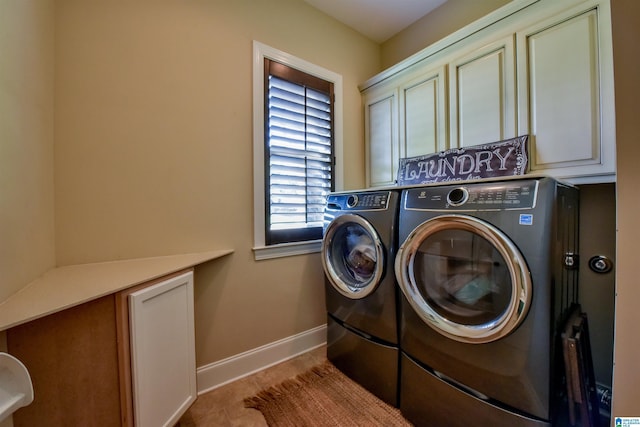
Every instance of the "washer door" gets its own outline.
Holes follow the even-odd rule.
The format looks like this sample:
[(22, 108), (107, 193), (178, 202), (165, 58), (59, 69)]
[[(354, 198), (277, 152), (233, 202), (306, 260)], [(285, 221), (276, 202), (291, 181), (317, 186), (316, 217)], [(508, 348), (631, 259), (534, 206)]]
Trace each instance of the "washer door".
[(515, 245), (498, 229), (485, 221), (466, 215), (443, 215), (426, 221), (413, 230), (399, 249), (395, 262), (395, 272), (400, 287), (412, 307), (424, 322), (440, 333), (454, 340), (470, 343), (485, 343), (500, 339), (515, 329), (523, 320), (530, 306), (532, 289), (530, 273), (523, 257)]
[(374, 227), (366, 220), (360, 216), (351, 214), (346, 214), (337, 217), (326, 227), (322, 245), (322, 261), (325, 274), (335, 289), (343, 295), (352, 299), (358, 299), (366, 297), (374, 291), (382, 279), (384, 267), (384, 252), (382, 243)]

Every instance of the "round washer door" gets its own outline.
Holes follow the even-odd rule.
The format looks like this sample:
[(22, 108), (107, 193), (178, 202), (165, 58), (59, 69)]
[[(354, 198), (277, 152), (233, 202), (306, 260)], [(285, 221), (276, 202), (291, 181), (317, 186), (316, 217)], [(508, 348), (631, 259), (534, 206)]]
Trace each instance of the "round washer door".
[(360, 216), (352, 214), (346, 214), (337, 217), (326, 227), (321, 249), (323, 267), (326, 275), (333, 287), (343, 295), (352, 299), (364, 298), (375, 290), (382, 278), (384, 269), (384, 252), (382, 243), (375, 229), (367, 220)]
[(400, 247), (395, 262), (395, 273), (400, 287), (413, 309), (425, 323), (440, 333), (454, 340), (469, 343), (486, 343), (502, 338), (518, 327), (526, 315), (531, 303), (532, 292), (531, 277), (524, 258), (515, 245), (496, 227), (480, 219), (464, 215), (442, 215), (426, 221), (415, 228)]

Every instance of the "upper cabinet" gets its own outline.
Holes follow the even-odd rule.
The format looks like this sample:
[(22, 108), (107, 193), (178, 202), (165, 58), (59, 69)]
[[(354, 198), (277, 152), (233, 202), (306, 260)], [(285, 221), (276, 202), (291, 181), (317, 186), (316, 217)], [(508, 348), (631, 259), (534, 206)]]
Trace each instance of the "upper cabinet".
[(514, 38), (509, 36), (498, 41), (471, 51), (456, 59), (449, 64), (450, 73), (449, 86), (451, 142), (449, 146), (458, 148), (476, 145), (480, 143), (497, 141), (516, 136), (516, 100)]
[(517, 33), (518, 64), (520, 108), (520, 121), (522, 132), (532, 135), (530, 159), (530, 171), (563, 177), (595, 181), (609, 178), (615, 174), (615, 138), (612, 48), (609, 5), (605, 2), (589, 1), (536, 23)]
[(497, 141), (525, 134), (530, 135), (530, 173), (549, 175), (576, 183), (615, 181), (615, 137), (611, 24), (608, 0), (569, 0), (561, 2), (554, 0), (515, 0), (503, 8), (441, 41), (364, 83), (361, 87), (365, 107), (367, 183), (371, 187), (395, 184), (399, 159)]
[(396, 181), (399, 159), (443, 150), (448, 147), (447, 143), (446, 76), (444, 65), (438, 67), (409, 74), (401, 81), (378, 85), (364, 93), (365, 125), (365, 138), (367, 187), (394, 185)]
[(398, 89), (391, 87), (379, 86), (369, 91), (364, 101), (365, 115), (365, 150), (367, 182), (367, 186), (376, 186), (391, 185), (395, 183), (398, 163), (401, 156), (398, 135)]
[(446, 109), (446, 75), (444, 66), (439, 66), (424, 72), (400, 85), (399, 89), (400, 139), (400, 157), (410, 157), (419, 155), (426, 152), (434, 152), (446, 149), (447, 132)]

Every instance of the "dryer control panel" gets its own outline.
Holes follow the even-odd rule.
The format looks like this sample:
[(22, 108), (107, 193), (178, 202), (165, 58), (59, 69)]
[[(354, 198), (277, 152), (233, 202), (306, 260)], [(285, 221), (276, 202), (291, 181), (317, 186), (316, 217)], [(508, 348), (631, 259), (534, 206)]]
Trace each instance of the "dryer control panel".
[(362, 210), (382, 210), (387, 209), (390, 196), (390, 191), (383, 191), (381, 192), (371, 192), (344, 194), (333, 194), (328, 196), (327, 201), (327, 209), (338, 210), (349, 210), (353, 211)]
[(525, 180), (527, 181), (484, 183), (468, 183), (458, 186), (450, 185), (407, 189), (404, 208), (420, 210), (454, 210), (467, 211), (490, 210), (519, 209), (527, 209), (535, 207), (538, 184), (536, 180)]

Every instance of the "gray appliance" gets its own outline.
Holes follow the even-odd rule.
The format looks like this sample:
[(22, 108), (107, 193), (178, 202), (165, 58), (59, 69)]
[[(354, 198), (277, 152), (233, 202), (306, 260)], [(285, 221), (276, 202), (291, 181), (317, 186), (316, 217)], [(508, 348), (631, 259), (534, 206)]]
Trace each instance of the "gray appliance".
[(398, 292), (393, 269), (395, 252), (397, 248), (397, 220), (399, 191), (361, 191), (345, 193), (332, 193), (328, 198), (324, 215), (324, 230), (321, 255), (325, 276), (326, 304), (328, 324), (327, 339), (327, 356), (332, 363), (348, 376), (389, 404), (397, 406), (398, 359), (397, 296)]
[(562, 350), (558, 344), (558, 331), (568, 310), (577, 299), (578, 190), (547, 177), (496, 180), (404, 189), (399, 214), (399, 247), (395, 263), (395, 272), (402, 295), (400, 299), (400, 407), (403, 414), (416, 425), (479, 426), (550, 426), (556, 419), (560, 403), (562, 363)]

